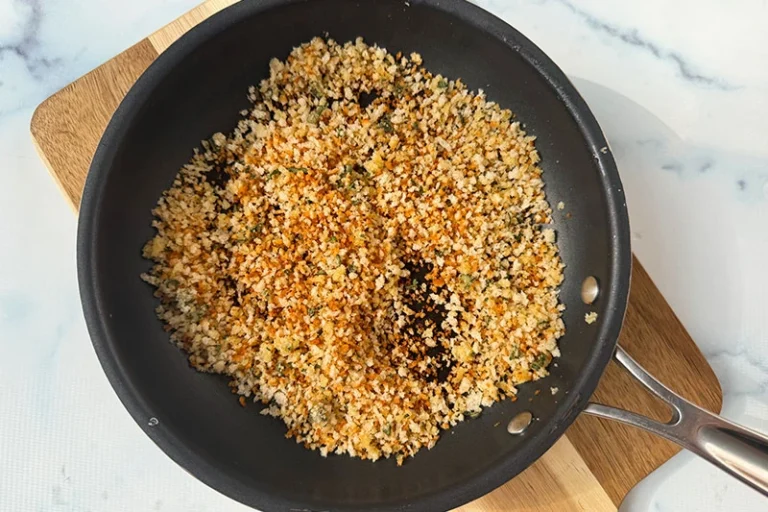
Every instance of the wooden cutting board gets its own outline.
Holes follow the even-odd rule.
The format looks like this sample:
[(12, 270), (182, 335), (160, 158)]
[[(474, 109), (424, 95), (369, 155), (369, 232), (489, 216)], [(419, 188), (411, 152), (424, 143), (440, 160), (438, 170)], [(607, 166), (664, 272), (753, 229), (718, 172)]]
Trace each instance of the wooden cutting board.
[[(582, 416), (544, 456), (522, 474), (490, 494), (459, 509), (464, 512), (490, 512), (534, 510), (559, 512), (582, 511), (594, 512), (615, 511), (628, 491), (638, 482), (677, 452), (678, 448), (670, 443), (632, 428), (592, 417)], [(185, 32), (209, 16), (238, 0), (209, 0), (50, 97), (37, 108), (31, 122), (32, 136), (42, 158), (73, 208), (77, 210), (88, 169), (97, 144), (111, 116), (130, 87), (155, 58)], [(630, 301), (620, 342), (649, 371), (678, 392), (711, 411), (719, 412), (722, 401), (721, 389), (714, 373), (638, 261), (634, 259)], [(668, 416), (667, 410), (612, 363), (601, 380), (592, 400), (634, 410), (660, 419)]]

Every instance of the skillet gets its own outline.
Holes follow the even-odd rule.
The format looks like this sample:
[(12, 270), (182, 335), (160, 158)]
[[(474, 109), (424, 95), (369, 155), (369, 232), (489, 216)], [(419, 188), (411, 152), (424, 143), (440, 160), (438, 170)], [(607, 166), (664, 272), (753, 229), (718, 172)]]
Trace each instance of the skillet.
[[(631, 263), (628, 216), (621, 181), (606, 141), (590, 110), (561, 70), (536, 46), (514, 29), (476, 6), (460, 0), (260, 0), (244, 0), (195, 27), (160, 56), (131, 89), (108, 126), (92, 162), (81, 205), (78, 234), (78, 272), (84, 312), (95, 350), (114, 390), (141, 428), (173, 459), (206, 484), (235, 499), (263, 510), (430, 511), (451, 509), (491, 491), (525, 469), (552, 445), (582, 411), (637, 425), (679, 442), (764, 491), (768, 488), (768, 444), (759, 434), (728, 423), (686, 402), (651, 378), (616, 346), (628, 298)], [(567, 334), (559, 341), (562, 355), (550, 369), (549, 386), (560, 388), (557, 399), (545, 393), (533, 400), (531, 386), (521, 386), (518, 401), (502, 401), (443, 437), (432, 450), (423, 450), (399, 468), (392, 459), (373, 463), (344, 456), (322, 457), (285, 438), (282, 422), (260, 415), (256, 407), (240, 408), (223, 379), (191, 370), (183, 353), (171, 344), (155, 314), (156, 298), (138, 276), (151, 265), (141, 257), (141, 247), (153, 235), (151, 210), (199, 142), (217, 131), (230, 131), (247, 105), (246, 89), (267, 75), (270, 58), (284, 59), (296, 45), (325, 34), (341, 42), (360, 36), (391, 51), (421, 52), (428, 70), (464, 81), (472, 90), (484, 89), (490, 99), (511, 110), (537, 140), (549, 203), (565, 202), (572, 219), (554, 215), (559, 247), (566, 268), (561, 293)], [(613, 356), (673, 407), (671, 423), (662, 425), (627, 412), (587, 403), (605, 368)], [(526, 410), (535, 418), (522, 435), (511, 436), (493, 424), (507, 421)], [(581, 300), (582, 284), (587, 276), (596, 277), (600, 296), (590, 307)], [(600, 320), (591, 326), (584, 323), (584, 313), (595, 310)]]

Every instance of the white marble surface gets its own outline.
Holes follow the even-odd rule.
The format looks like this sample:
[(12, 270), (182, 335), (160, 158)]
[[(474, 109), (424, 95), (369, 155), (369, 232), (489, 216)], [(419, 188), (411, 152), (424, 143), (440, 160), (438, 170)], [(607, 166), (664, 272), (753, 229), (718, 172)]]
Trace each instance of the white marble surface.
[[(718, 373), (725, 395), (724, 415), (768, 432), (768, 78), (768, 3), (764, 0), (718, 1), (477, 0), (534, 40), (574, 79), (601, 121), (617, 156), (630, 207), (634, 250)], [(89, 342), (79, 304), (75, 267), (75, 218), (34, 151), (27, 128), (33, 108), (48, 95), (188, 9), (199, 0), (0, 0), (0, 354), (0, 511), (237, 511), (246, 509), (202, 485), (166, 458), (132, 422), (106, 381)], [(768, 501), (690, 455), (679, 455), (631, 492), (622, 509), (633, 511), (756, 511), (768, 509)]]

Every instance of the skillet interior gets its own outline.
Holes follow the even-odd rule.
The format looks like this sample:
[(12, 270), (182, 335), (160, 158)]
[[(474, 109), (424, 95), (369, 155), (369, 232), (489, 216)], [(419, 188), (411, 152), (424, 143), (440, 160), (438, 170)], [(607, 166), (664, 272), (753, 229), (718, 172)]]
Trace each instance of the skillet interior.
[[(265, 510), (445, 510), (486, 493), (523, 470), (555, 441), (585, 405), (612, 353), (626, 306), (630, 266), (627, 213), (613, 158), (599, 151), (606, 143), (592, 115), (560, 70), (526, 38), (484, 11), (460, 0), (355, 2), (350, 0), (243, 1), (194, 29), (159, 58), (132, 89), (108, 127), (93, 162), (82, 201), (79, 232), (78, 265), (84, 310), (93, 342), (110, 381), (137, 422), (163, 450), (202, 481), (236, 499)], [(286, 58), (292, 47), (326, 32), (339, 42), (361, 36), (392, 51), (420, 51), (429, 70), (460, 78), (473, 89), (483, 88), (491, 99), (512, 110), (538, 140), (549, 204), (565, 201), (565, 211), (555, 213), (558, 242), (567, 270), (560, 298), (567, 306), (564, 318), (568, 332), (560, 343), (562, 355), (550, 378), (521, 387), (518, 401), (500, 403), (445, 435), (431, 451), (424, 450), (399, 469), (393, 461), (366, 462), (344, 456), (322, 457), (285, 438), (281, 421), (259, 415), (257, 407), (241, 408), (221, 377), (199, 374), (190, 368), (183, 353), (171, 345), (153, 311), (157, 303), (150, 288), (137, 277), (150, 266), (140, 255), (141, 246), (153, 235), (150, 210), (199, 142), (216, 131), (230, 131), (247, 102), (245, 89), (267, 75), (270, 57)], [(580, 282), (587, 275), (598, 276), (603, 292), (596, 306), (601, 321), (590, 327), (582, 320), (587, 309), (579, 299)], [(520, 410), (531, 410), (537, 419), (523, 437), (508, 436), (504, 425)], [(149, 427), (149, 418), (158, 418), (159, 424)], [(535, 389), (543, 391), (531, 402)], [(549, 387), (561, 390), (553, 397)]]

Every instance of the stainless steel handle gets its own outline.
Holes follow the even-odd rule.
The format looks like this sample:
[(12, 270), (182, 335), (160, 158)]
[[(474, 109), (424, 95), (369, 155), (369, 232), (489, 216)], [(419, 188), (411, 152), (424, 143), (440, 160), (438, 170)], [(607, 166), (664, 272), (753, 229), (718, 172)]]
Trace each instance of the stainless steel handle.
[(662, 423), (633, 412), (600, 404), (590, 403), (584, 411), (585, 413), (635, 426), (668, 439), (693, 452), (746, 483), (768, 497), (768, 436), (733, 423), (703, 409), (679, 396), (652, 376), (627, 354), (621, 347), (617, 347), (614, 357), (615, 361), (626, 370), (651, 392), (670, 406), (673, 416), (667, 423)]

